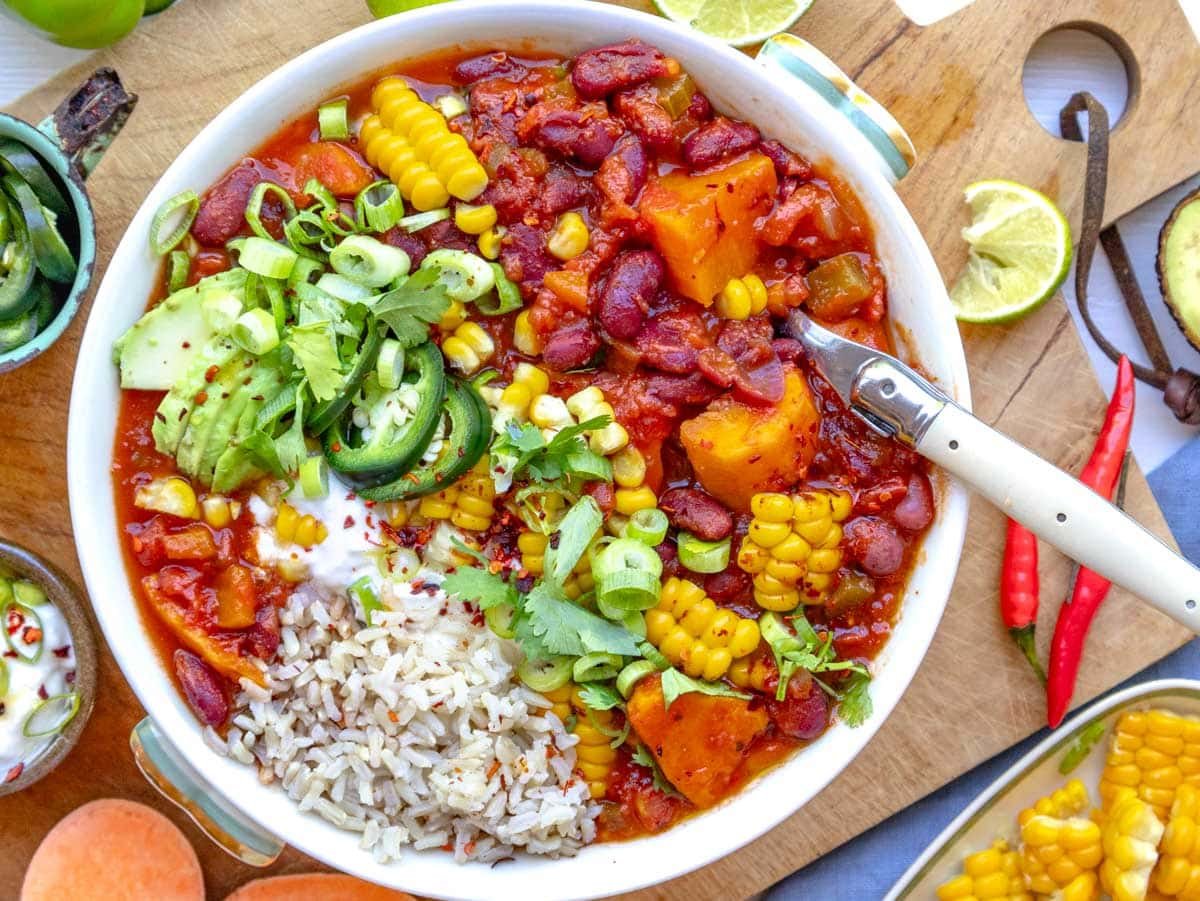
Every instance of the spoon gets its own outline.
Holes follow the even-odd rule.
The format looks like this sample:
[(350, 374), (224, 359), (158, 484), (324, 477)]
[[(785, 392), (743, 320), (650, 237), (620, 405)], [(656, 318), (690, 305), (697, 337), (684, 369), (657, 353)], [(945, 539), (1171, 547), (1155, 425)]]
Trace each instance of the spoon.
[(849, 408), (879, 434), (896, 439), (954, 475), (1005, 513), (1082, 565), (1131, 592), (1200, 635), (1200, 570), (1115, 506), (1076, 479), (976, 418), (936, 387), (894, 357), (843, 338), (815, 323), (804, 312), (792, 311), (784, 330), (804, 346), (809, 359)]

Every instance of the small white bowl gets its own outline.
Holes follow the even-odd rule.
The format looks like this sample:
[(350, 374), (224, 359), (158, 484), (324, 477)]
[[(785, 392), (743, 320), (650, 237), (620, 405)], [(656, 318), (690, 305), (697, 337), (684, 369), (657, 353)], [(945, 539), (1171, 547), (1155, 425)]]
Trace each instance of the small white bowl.
[[(433, 897), (554, 899), (603, 896), (660, 883), (719, 858), (762, 834), (804, 805), (853, 760), (895, 707), (927, 650), (948, 598), (961, 551), (967, 515), (966, 492), (948, 480), (938, 480), (939, 507), (910, 582), (901, 617), (880, 657), (872, 690), (876, 714), (858, 730), (836, 724), (815, 743), (726, 802), (657, 836), (589, 847), (573, 859), (549, 860), (523, 856), (501, 866), (456, 865), (447, 853), (411, 853), (398, 864), (380, 865), (357, 846), (358, 836), (337, 829), (313, 815), (302, 815), (280, 790), (260, 785), (254, 770), (212, 753), (145, 635), (122, 559), (118, 524), (108, 483), (119, 393), (111, 352), (114, 340), (141, 314), (158, 269), (145, 240), (153, 213), (164, 200), (184, 189), (202, 190), (288, 121), (375, 69), (449, 47), (543, 50), (570, 55), (590, 47), (637, 37), (681, 61), (719, 110), (747, 120), (813, 160), (828, 160), (857, 194), (875, 229), (876, 247), (889, 282), (891, 311), (898, 345), (919, 355), (921, 366), (960, 403), (969, 405), (967, 373), (959, 336), (935, 262), (891, 184), (907, 167), (912, 146), (889, 117), (807, 44), (791, 38), (768, 45), (766, 65), (663, 19), (608, 4), (540, 0), (497, 3), (466, 0), (386, 18), (340, 36), (301, 55), (247, 91), (201, 132), (171, 165), (143, 203), (111, 260), (83, 338), (71, 400), (68, 457), (71, 509), (84, 574), (110, 648), (153, 721), (144, 725), (175, 775), (177, 795), (204, 796), (192, 813), (229, 847), (262, 864), (283, 841), (333, 866), (378, 883)], [(230, 840), (220, 822), (233, 823), (240, 836)]]

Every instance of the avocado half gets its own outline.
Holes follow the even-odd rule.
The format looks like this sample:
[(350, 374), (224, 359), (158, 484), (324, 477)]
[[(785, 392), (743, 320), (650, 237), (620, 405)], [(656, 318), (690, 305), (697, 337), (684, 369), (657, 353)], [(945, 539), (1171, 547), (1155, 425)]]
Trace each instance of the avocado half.
[(1174, 209), (1160, 231), (1157, 261), (1157, 270), (1161, 292), (1179, 327), (1193, 346), (1200, 350), (1200, 188), (1183, 198)]

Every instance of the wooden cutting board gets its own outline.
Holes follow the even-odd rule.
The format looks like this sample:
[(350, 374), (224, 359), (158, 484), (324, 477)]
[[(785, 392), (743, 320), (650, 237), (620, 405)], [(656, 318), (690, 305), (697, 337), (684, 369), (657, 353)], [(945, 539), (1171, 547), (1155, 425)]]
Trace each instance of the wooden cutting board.
[[(1084, 150), (1044, 133), (1025, 107), (1019, 83), (1024, 56), (1037, 37), (1059, 24), (1084, 22), (1123, 37), (1139, 70), (1125, 119), (1114, 136), (1108, 212), (1113, 219), (1193, 173), (1200, 154), (1200, 132), (1188, 126), (1200, 111), (1200, 51), (1175, 0), (1086, 0), (981, 2), (927, 29), (910, 24), (888, 0), (819, 0), (795, 30), (817, 44), (897, 116), (915, 141), (920, 161), (900, 190), (950, 281), (963, 261), (961, 187), (981, 177), (1009, 177), (1055, 195), (1077, 226)], [(1039, 687), (1000, 626), (995, 601), (1004, 519), (986, 504), (976, 503), (957, 582), (941, 628), (907, 696), (863, 754), (816, 800), (765, 837), (710, 867), (640, 894), (641, 898), (692, 899), (751, 895), (1038, 729), (1045, 715)], [(113, 65), (142, 102), (90, 182), (98, 220), (101, 269), (144, 195), (170, 161), (213, 115), (260, 78), (294, 55), (368, 19), (362, 0), (290, 0), (283, 18), (280, 4), (266, 0), (188, 0), (147, 23), (123, 43), (20, 100), (10, 112), (36, 122), (94, 65)], [(1062, 300), (1056, 300), (1011, 328), (964, 328), (976, 413), (1072, 472), (1087, 458), (1106, 403)], [(0, 801), (0, 896), (12, 897), (37, 842), (61, 816), (93, 797), (120, 796), (149, 802), (171, 816), (196, 843), (214, 899), (259, 873), (228, 858), (146, 785), (132, 764), (126, 738), (142, 711), (109, 654), (104, 653), (96, 711), (79, 747), (56, 773), (26, 792)], [(66, 500), (65, 447), (68, 395), (83, 315), (49, 353), (0, 380), (0, 535), (34, 548), (79, 577)], [(1090, 698), (1184, 643), (1185, 631), (1116, 590), (1094, 625), (1077, 697)], [(1069, 562), (1043, 553), (1044, 642), (1068, 580)], [(1128, 507), (1148, 528), (1165, 537), (1167, 530), (1140, 471), (1130, 477)], [(289, 849), (270, 872), (311, 870), (315, 863)]]

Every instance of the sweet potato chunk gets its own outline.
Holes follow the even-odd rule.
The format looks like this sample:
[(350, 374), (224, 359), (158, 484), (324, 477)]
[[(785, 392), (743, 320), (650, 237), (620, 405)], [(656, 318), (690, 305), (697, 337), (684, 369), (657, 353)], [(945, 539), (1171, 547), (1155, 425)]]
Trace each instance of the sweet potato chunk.
[(366, 882), (347, 875), (328, 873), (307, 873), (263, 878), (250, 881), (226, 897), (225, 901), (295, 901), (300, 898), (306, 901), (415, 901), (411, 895)]
[(676, 292), (707, 307), (731, 278), (741, 277), (751, 270), (759, 251), (754, 228), (755, 221), (770, 210), (777, 186), (774, 168), (768, 157), (755, 152), (745, 159), (709, 173), (689, 175), (679, 171), (651, 179), (642, 194), (638, 209), (649, 226), (655, 245), (666, 262), (670, 282)]
[(654, 755), (664, 775), (680, 792), (699, 808), (711, 807), (729, 794), (752, 740), (768, 726), (768, 716), (763, 708), (752, 709), (745, 700), (692, 693), (680, 695), (669, 708), (665, 708), (660, 676), (654, 676), (640, 681), (628, 704), (629, 719), (638, 736)]
[(794, 369), (785, 375), (785, 392), (781, 402), (773, 407), (751, 407), (728, 396), (719, 397), (701, 415), (680, 424), (681, 439), (699, 482), (708, 492), (736, 511), (749, 511), (751, 497), (757, 492), (783, 489), (798, 482), (813, 459), (819, 430), (819, 415), (806, 382)]
[(205, 897), (204, 879), (197, 856), (184, 834), (166, 817), (145, 805), (121, 799), (100, 799), (83, 805), (60, 820), (41, 842), (29, 864), (21, 889), (20, 901), (85, 901), (89, 899), (152, 898), (161, 901), (202, 901)]

